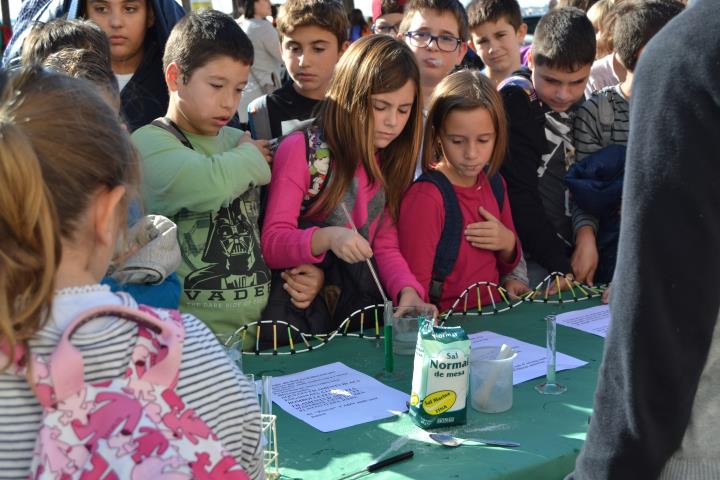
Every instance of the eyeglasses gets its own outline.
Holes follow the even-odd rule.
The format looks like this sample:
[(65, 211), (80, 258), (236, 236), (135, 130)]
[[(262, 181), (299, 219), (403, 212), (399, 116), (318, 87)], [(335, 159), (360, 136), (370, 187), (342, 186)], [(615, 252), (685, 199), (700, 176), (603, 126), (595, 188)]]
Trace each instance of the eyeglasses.
[(451, 35), (440, 35), (436, 36), (424, 31), (413, 31), (405, 33), (409, 40), (410, 44), (416, 47), (423, 48), (428, 48), (434, 40), (438, 49), (447, 52), (453, 52), (457, 49), (461, 42), (460, 39)]
[(398, 33), (399, 29), (399, 25), (391, 24), (380, 24), (382, 25), (373, 24), (371, 28), (372, 32), (376, 34), (382, 34), (394, 36)]

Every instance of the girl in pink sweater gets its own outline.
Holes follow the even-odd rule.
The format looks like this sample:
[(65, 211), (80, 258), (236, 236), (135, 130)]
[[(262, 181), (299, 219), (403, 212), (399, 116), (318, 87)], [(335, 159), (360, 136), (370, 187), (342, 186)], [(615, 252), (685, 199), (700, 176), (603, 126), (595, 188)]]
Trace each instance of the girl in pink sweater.
[[(507, 144), (507, 130), (503, 104), (493, 85), (482, 75), (476, 72), (463, 71), (452, 74), (441, 82), (434, 91), (425, 131), (423, 165), (424, 175), (411, 187), (403, 199), (398, 226), (401, 250), (427, 295), (443, 310), (448, 309), (465, 288), (478, 281), (489, 281), (497, 284), (501, 275), (509, 274), (520, 260), (521, 252), (514, 226), (504, 180), (497, 173), (506, 154)], [(438, 278), (434, 261), (449, 210), (437, 185), (429, 180), (430, 174), (438, 177), (456, 197), (461, 215), (456, 238), (459, 245), (454, 265), (440, 287), (431, 289), (431, 280)], [(468, 306), (477, 306), (477, 294), (468, 296)], [(490, 301), (487, 290), (482, 288), (481, 303)]]
[[(282, 141), (274, 157), (272, 177), (262, 236), (263, 257), (272, 269), (290, 269), (304, 263), (317, 264), (325, 273), (325, 284), (339, 285), (341, 292), (335, 312), (331, 316), (321, 298), (316, 298), (308, 309), (301, 310), (292, 304), (281, 282), (274, 282), (265, 318), (289, 321), (304, 332), (323, 333), (333, 330), (346, 316), (358, 308), (382, 301), (364, 260), (373, 259), (388, 297), (401, 306), (421, 305), (424, 292), (400, 252), (396, 227), (402, 194), (411, 183), (419, 145), (422, 113), (419, 103), (419, 70), (413, 55), (406, 45), (388, 36), (369, 36), (354, 42), (336, 66), (334, 77), (312, 126), (291, 134)], [(347, 208), (360, 233), (355, 233), (342, 209)]]

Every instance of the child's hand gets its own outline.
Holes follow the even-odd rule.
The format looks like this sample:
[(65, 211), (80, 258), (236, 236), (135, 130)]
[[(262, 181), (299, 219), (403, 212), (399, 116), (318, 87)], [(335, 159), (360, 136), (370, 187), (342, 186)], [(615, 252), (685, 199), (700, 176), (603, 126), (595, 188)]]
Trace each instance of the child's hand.
[(290, 296), (292, 304), (299, 309), (304, 309), (308, 308), (322, 288), (324, 281), (324, 274), (323, 270), (310, 264), (304, 264), (281, 273), (281, 277), (284, 281), (283, 288), (287, 291)]
[(508, 293), (512, 299), (518, 299), (524, 294), (530, 291), (530, 287), (526, 283), (519, 280), (515, 278), (508, 278), (502, 286)]
[(598, 266), (599, 258), (594, 231), (591, 226), (582, 226), (576, 234), (576, 243), (571, 260), (571, 266), (576, 280), (582, 283), (592, 286), (594, 281), (594, 276)]
[(496, 218), (481, 206), (478, 211), (487, 221), (469, 224), (466, 228), (465, 232), (465, 237), (474, 247), (487, 249), (500, 252), (502, 261), (511, 261), (515, 250), (516, 241), (515, 235)]
[(436, 306), (431, 304), (426, 304), (419, 296), (415, 289), (410, 287), (405, 287), (400, 291), (398, 308), (394, 314), (394, 316), (399, 317), (405, 312), (401, 307), (408, 307), (408, 310), (412, 310), (412, 307), (423, 309), (431, 309), (433, 313), (433, 316), (436, 320), (438, 316), (438, 310)]
[(350, 229), (343, 227), (329, 227), (332, 228), (330, 240), (330, 249), (334, 252), (337, 257), (346, 262), (351, 263), (356, 263), (364, 261), (374, 256), (372, 250), (366, 239), (359, 234)]
[(604, 304), (608, 304), (610, 300), (611, 292), (611, 285), (609, 285), (602, 295), (602, 303)]
[(254, 145), (260, 152), (265, 158), (268, 163), (271, 163), (272, 159), (269, 146), (267, 140), (253, 140), (249, 132), (247, 132), (238, 140), (237, 147), (245, 143), (250, 143)]
[(575, 280), (573, 273), (565, 273), (565, 278), (561, 277), (552, 281), (546, 291), (545, 289), (546, 283), (542, 283), (542, 287), (534, 296), (534, 298), (541, 298), (547, 293), (548, 296), (552, 296), (558, 294), (558, 283), (561, 291), (566, 291), (570, 290)]

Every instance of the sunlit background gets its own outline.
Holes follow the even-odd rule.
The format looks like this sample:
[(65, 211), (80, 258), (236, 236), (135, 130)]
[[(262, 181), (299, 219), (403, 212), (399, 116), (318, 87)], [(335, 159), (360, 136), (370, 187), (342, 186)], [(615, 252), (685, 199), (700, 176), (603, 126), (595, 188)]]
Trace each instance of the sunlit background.
[[(520, 6), (524, 8), (524, 15), (537, 14), (543, 11), (547, 5), (548, 0), (519, 0)], [(232, 12), (232, 0), (205, 0), (192, 3), (205, 6), (209, 3), (216, 9), (231, 14)], [(366, 17), (371, 17), (372, 13), (371, 6), (373, 0), (354, 0), (355, 8), (361, 9)], [(14, 20), (17, 16), (19, 12), (21, 4), (21, 0), (10, 0), (10, 17)], [(271, 0), (275, 4), (282, 4), (286, 0)], [(466, 5), (471, 0), (460, 0)]]

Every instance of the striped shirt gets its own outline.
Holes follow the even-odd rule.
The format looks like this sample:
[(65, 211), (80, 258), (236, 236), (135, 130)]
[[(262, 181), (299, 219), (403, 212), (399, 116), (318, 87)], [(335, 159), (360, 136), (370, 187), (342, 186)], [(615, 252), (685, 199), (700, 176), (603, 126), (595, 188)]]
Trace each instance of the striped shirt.
[[(629, 103), (620, 90), (619, 85), (607, 87), (595, 93), (580, 107), (575, 115), (573, 133), (576, 157), (575, 161), (581, 161), (590, 154), (600, 150), (610, 144), (627, 145), (629, 130)], [(612, 108), (613, 114), (610, 132), (609, 143), (604, 144), (603, 135), (603, 126), (601, 122), (599, 102), (604, 101), (600, 96), (605, 97)]]
[[(264, 479), (259, 408), (254, 387), (247, 382), (241, 372), (229, 359), (213, 334), (201, 321), (190, 315), (183, 315), (185, 334), (179, 377), (175, 390), (187, 405), (192, 408), (219, 438), (224, 448), (230, 452), (253, 479)], [(27, 479), (37, 434), (42, 416), (42, 409), (25, 379), (9, 373), (0, 373), (0, 479)], [(113, 317), (105, 317), (93, 320), (81, 326), (73, 336), (73, 344), (82, 352), (85, 368), (85, 380), (89, 383), (122, 376), (130, 360), (137, 333), (137, 323)], [(42, 356), (49, 356), (58, 342), (64, 329), (77, 314), (95, 306), (113, 304), (137, 309), (137, 304), (128, 294), (112, 294), (107, 287), (98, 285), (64, 290), (55, 295), (50, 320), (35, 336), (30, 343), (31, 351)]]

